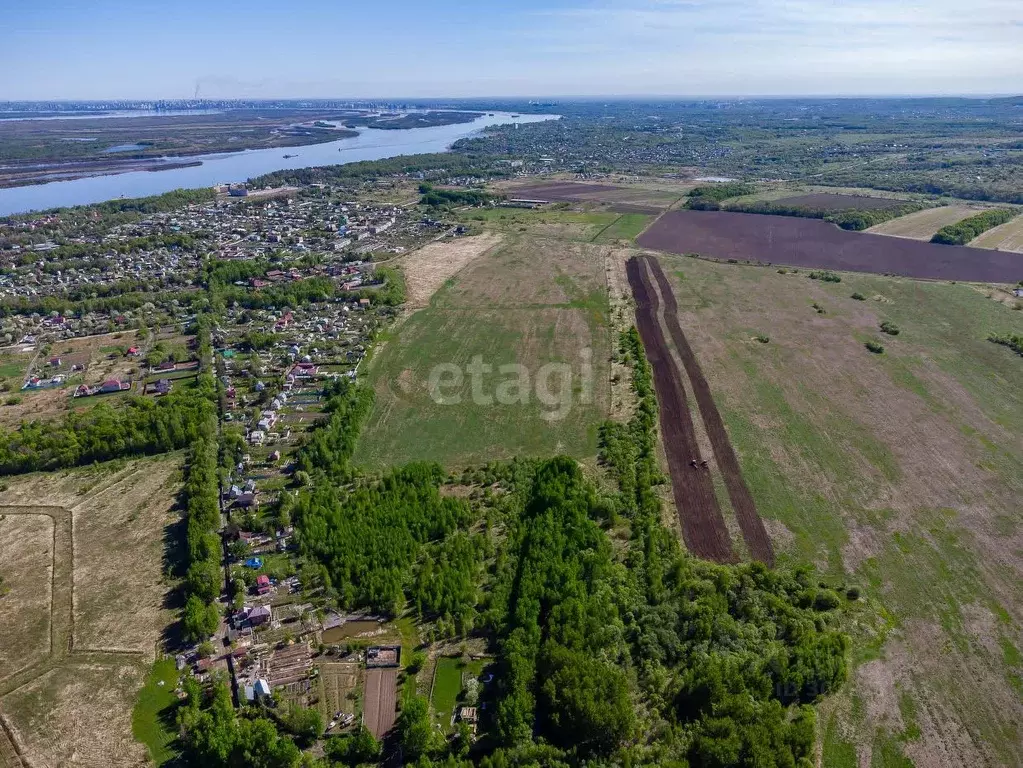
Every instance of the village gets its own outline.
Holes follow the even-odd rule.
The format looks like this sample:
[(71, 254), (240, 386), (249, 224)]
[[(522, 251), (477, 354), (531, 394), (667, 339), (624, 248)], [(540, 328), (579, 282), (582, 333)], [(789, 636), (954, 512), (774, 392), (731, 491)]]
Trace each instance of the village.
[(474, 734), (486, 660), (465, 650), (462, 658), (420, 659), (413, 619), (345, 613), (325, 595), (296, 549), (287, 500), (304, 481), (293, 460), (308, 433), (325, 418), (326, 388), (339, 379), (355, 380), (377, 333), (391, 322), (399, 310), (388, 294), (395, 279), (386, 262), (431, 240), (458, 236), (466, 229), (420, 213), (416, 207), (362, 201), (359, 195), (321, 185), (253, 197), (220, 194), (213, 200), (104, 227), (81, 221), (56, 242), (38, 237), (60, 223), (58, 213), (41, 218), (38, 234), (23, 220), (0, 252), (0, 339), (9, 346), (0, 349), (0, 388), (18, 393), (0, 407), (0, 419), (12, 425), (24, 417), (43, 418), (104, 403), (116, 409), (129, 397), (161, 397), (196, 386), (200, 365), (196, 323), (211, 285), (225, 298), (212, 331), (213, 371), (218, 381), (222, 465), (220, 503), (224, 560), (219, 629), (206, 640), (174, 649), (180, 698), (188, 674), (201, 682), (228, 681), (236, 707), (300, 708), (320, 713), (323, 737), (354, 732), (362, 726), (380, 740), (393, 728), (403, 689), (439, 685), (435, 728), (449, 736), (460, 722)]

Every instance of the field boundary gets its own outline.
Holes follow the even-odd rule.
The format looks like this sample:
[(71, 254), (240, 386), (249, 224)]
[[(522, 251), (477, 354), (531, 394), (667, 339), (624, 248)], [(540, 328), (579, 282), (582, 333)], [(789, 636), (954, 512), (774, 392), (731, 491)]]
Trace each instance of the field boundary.
[(666, 276), (658, 260), (644, 255), (643, 259), (658, 283), (664, 308), (664, 319), (675, 346), (682, 360), (710, 441), (717, 465), (723, 476), (728, 494), (743, 536), (752, 556), (771, 567), (775, 558), (772, 544), (745, 480), (737, 457), (705, 376), (679, 322), (677, 301)]

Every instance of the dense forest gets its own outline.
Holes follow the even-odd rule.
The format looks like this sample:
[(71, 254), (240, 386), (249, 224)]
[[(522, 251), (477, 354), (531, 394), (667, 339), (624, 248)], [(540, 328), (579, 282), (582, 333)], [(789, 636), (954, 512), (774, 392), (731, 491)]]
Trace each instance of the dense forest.
[(201, 435), (204, 423), (213, 417), (214, 409), (206, 394), (200, 389), (175, 392), (157, 400), (133, 395), (116, 406), (103, 402), (83, 412), (71, 412), (62, 421), (36, 421), (23, 423), (14, 431), (0, 431), (0, 474), (7, 475), (36, 471), (49, 471), (119, 458), (156, 454), (183, 448), (193, 444)]
[[(621, 336), (618, 354), (631, 365), (637, 408), (629, 423), (606, 422), (600, 430), (601, 462), (614, 487), (601, 490), (567, 457), (493, 464), (447, 478), (436, 464), (412, 464), (375, 477), (360, 477), (349, 464), (355, 438), (369, 400), (354, 383), (334, 384), (328, 392), (331, 415), (301, 452), (298, 464), (314, 476), (289, 507), (301, 553), (318, 564), (328, 596), (342, 609), (362, 608), (398, 615), (407, 604), (422, 618), (437, 619), (436, 636), (481, 635), (496, 651), (497, 669), (484, 738), (470, 749), (430, 732), (425, 700), (406, 699), (394, 741), (417, 765), (482, 766), (544, 765), (807, 766), (813, 751), (816, 722), (813, 702), (845, 681), (848, 641), (838, 628), (842, 599), (807, 568), (770, 570), (758, 564), (718, 565), (691, 558), (663, 525), (657, 487), (665, 481), (657, 467), (655, 431), (657, 409), (650, 371), (634, 328)], [(442, 492), (451, 483), (488, 489), (468, 499)], [(342, 755), (355, 746), (350, 739), (332, 749)], [(612, 537), (628, 542), (624, 549), (612, 546)]]

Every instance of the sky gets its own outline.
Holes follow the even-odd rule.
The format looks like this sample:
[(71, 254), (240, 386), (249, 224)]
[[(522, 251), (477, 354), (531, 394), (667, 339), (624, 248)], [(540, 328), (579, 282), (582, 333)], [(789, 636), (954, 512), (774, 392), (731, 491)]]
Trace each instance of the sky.
[(271, 0), (0, 0), (0, 21), (6, 32), (0, 51), (0, 100), (45, 99), (192, 98), (197, 84), (204, 98), (388, 98), (409, 97), (677, 95), (681, 96), (1006, 94), (1023, 92), (1023, 0), (697, 0)]

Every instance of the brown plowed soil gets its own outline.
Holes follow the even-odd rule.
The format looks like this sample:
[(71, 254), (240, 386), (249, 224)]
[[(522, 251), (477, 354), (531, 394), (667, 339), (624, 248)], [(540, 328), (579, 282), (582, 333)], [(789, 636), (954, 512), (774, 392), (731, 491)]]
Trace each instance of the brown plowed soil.
[(906, 204), (907, 200), (866, 196), (823, 193), (817, 193), (788, 197), (770, 201), (774, 204), (818, 210), (836, 211), (849, 210), (870, 210), (890, 208)]
[(700, 557), (721, 562), (733, 562), (735, 558), (726, 526), (715, 495), (709, 470), (691, 466), (691, 459), (701, 460), (698, 444), (680, 373), (670, 353), (657, 316), (658, 304), (657, 296), (641, 263), (634, 258), (626, 264), (627, 274), (637, 306), (636, 314), (638, 330), (652, 368), (664, 448), (667, 458), (674, 499), (681, 522), (685, 544), (692, 553)]
[(680, 254), (694, 253), (716, 259), (737, 259), (803, 267), (902, 275), (909, 277), (984, 282), (1013, 283), (1023, 278), (1023, 254), (957, 246), (949, 246), (860, 232), (847, 231), (822, 220), (720, 211), (680, 211), (667, 212), (636, 239), (642, 247)]
[(708, 383), (679, 323), (677, 302), (667, 278), (657, 260), (650, 257), (643, 257), (658, 284), (665, 311), (665, 320), (668, 331), (683, 362), (714, 452), (716, 462), (722, 473), (730, 500), (745, 541), (752, 556), (770, 566), (774, 564), (774, 553), (771, 541), (743, 477), (741, 469)]
[(674, 201), (671, 193), (601, 184), (585, 184), (566, 182), (553, 182), (519, 187), (509, 190), (509, 197), (538, 199), (565, 202), (588, 202), (605, 204), (610, 211), (624, 214), (633, 213), (655, 215), (661, 213)]
[(397, 668), (366, 669), (365, 680), (364, 713), (364, 724), (376, 739), (381, 739), (393, 726), (396, 720), (396, 702)]

